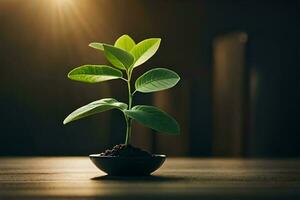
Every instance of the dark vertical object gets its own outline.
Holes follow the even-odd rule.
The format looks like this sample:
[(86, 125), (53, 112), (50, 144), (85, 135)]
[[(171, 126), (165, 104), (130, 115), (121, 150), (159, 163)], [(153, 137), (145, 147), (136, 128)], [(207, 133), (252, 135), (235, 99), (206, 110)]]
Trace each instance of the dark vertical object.
[(156, 92), (153, 96), (154, 105), (174, 116), (180, 125), (180, 135), (176, 136), (159, 134), (155, 135), (156, 142), (155, 145), (155, 152), (165, 153), (169, 156), (185, 156), (189, 155), (189, 120), (190, 112), (189, 105), (190, 107), (189, 100), (189, 85), (187, 81), (182, 81), (178, 84), (179, 90), (168, 90), (161, 92)]
[(213, 154), (219, 156), (229, 156), (238, 157), (243, 155), (243, 142), (247, 129), (247, 107), (248, 92), (247, 79), (248, 75), (245, 63), (245, 47), (247, 40), (247, 34), (240, 32), (233, 32), (217, 37), (214, 41), (214, 46), (213, 53), (214, 57), (213, 80), (213, 126), (214, 130), (213, 135)]

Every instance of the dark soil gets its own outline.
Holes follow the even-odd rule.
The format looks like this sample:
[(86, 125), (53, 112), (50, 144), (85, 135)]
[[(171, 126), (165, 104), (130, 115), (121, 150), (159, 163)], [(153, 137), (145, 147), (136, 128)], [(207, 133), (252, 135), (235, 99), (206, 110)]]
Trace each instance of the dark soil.
[(139, 148), (135, 147), (131, 145), (120, 144), (115, 146), (114, 145), (113, 149), (109, 149), (104, 152), (100, 153), (100, 156), (109, 156), (126, 157), (147, 157), (152, 156), (151, 154), (146, 151), (143, 150)]

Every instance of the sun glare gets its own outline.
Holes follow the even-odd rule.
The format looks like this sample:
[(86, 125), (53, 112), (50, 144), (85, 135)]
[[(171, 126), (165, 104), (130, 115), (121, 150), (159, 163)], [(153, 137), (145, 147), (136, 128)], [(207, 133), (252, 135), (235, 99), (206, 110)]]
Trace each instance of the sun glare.
[(32, 29), (39, 33), (39, 38), (37, 38), (36, 43), (41, 49), (44, 48), (46, 41), (48, 48), (54, 49), (60, 46), (64, 46), (64, 51), (68, 54), (74, 56), (74, 53), (81, 55), (86, 49), (88, 42), (96, 41), (100, 38), (102, 38), (106, 35), (112, 34), (110, 25), (112, 18), (111, 12), (112, 8), (110, 1), (79, 0), (33, 0), (26, 4), (27, 17), (32, 19), (30, 25)]
[(73, 0), (53, 0), (53, 1), (58, 7), (63, 8), (71, 5), (69, 4), (72, 4), (73, 2)]
[(41, 33), (43, 41), (51, 41), (49, 45), (61, 45), (61, 44), (71, 40), (82, 41), (86, 38), (91, 38), (96, 37), (94, 24), (95, 24), (94, 18), (91, 18), (92, 14), (88, 15), (86, 14), (89, 13), (94, 9), (93, 5), (93, 1), (64, 0), (36, 0), (34, 5), (32, 5), (33, 10), (39, 10), (35, 14), (39, 19), (40, 23)]

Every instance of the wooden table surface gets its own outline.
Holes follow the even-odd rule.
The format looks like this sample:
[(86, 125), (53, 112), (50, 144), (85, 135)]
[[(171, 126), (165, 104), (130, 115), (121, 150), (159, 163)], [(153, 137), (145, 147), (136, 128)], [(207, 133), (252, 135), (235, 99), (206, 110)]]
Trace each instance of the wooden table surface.
[(55, 157), (47, 158), (39, 157), (9, 158), (5, 157), (0, 159), (0, 199), (105, 199), (210, 199), (300, 199), (300, 160), (248, 160), (214, 159), (169, 158), (160, 170), (154, 173), (153, 176), (137, 178), (122, 178), (108, 177), (94, 166), (87, 157)]

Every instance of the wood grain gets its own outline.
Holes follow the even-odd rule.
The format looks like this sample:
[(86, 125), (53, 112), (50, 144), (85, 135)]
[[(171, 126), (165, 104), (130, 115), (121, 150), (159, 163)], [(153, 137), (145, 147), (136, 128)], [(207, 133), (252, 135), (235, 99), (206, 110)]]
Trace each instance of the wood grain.
[(216, 159), (202, 159), (172, 158), (168, 159), (162, 168), (150, 177), (132, 178), (123, 178), (109, 177), (94, 167), (89, 158), (81, 157), (60, 157), (52, 158), (29, 157), (25, 158), (0, 158), (0, 199), (103, 199), (235, 199), (239, 198), (248, 199), (300, 199), (300, 160), (238, 160)]

